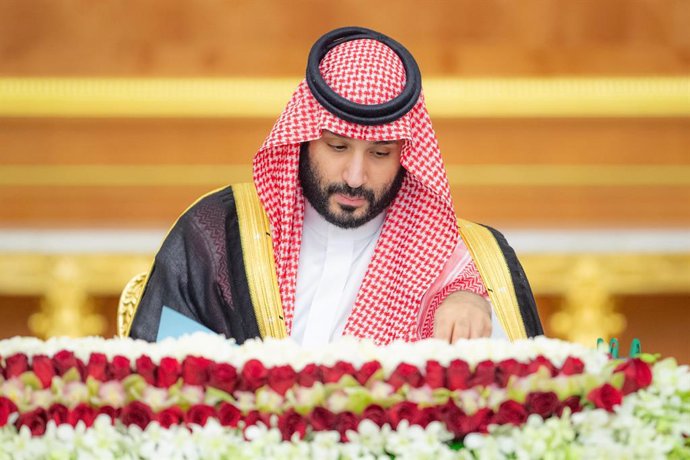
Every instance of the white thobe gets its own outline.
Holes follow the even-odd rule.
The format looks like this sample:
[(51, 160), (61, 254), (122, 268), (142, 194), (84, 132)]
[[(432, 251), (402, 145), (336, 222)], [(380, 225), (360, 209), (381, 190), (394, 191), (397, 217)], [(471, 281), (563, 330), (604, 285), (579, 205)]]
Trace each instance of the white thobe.
[[(309, 203), (305, 200), (305, 212), (296, 285), (295, 308), (291, 336), (296, 342), (306, 346), (316, 346), (328, 343), (342, 335), (383, 226), (385, 212), (363, 225), (353, 229), (342, 229), (326, 221)], [(505, 338), (506, 336), (495, 314), (492, 314), (492, 338)]]

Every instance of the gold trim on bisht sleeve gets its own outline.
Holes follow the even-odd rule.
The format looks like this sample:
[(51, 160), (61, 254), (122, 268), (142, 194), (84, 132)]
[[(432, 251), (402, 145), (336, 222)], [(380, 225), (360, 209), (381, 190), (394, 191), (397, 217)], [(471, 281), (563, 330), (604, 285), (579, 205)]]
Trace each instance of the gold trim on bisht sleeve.
[(287, 336), (275, 267), (275, 262), (269, 221), (261, 203), (253, 183), (243, 183), (232, 186), (235, 201), (244, 258), (244, 265), (251, 299), (258, 325), (261, 337), (286, 338)]
[(150, 273), (150, 271), (140, 273), (131, 278), (124, 288), (121, 294), (118, 305), (117, 314), (117, 337), (128, 337), (130, 332), (134, 317), (138, 308), (140, 301)]
[(493, 307), (493, 311), (498, 317), (500, 322), (511, 341), (527, 338), (524, 322), (521, 315), (510, 271), (500, 246), (489, 229), (478, 224), (462, 219), (458, 219), (458, 225), (461, 236), (468, 247), (486, 288)]

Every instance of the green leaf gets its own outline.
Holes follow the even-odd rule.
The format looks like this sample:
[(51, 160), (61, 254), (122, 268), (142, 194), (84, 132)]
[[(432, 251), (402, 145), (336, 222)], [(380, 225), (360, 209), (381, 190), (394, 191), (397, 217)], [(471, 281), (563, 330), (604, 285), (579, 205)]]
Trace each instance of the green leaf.
[(206, 387), (205, 394), (205, 402), (210, 405), (214, 406), (221, 402), (225, 402), (234, 403), (235, 399), (228, 393), (219, 389), (212, 387)]
[(62, 378), (65, 383), (74, 382), (80, 382), (81, 380), (81, 375), (76, 367), (72, 367), (66, 372), (62, 375)]
[(20, 375), (20, 381), (26, 386), (34, 390), (39, 390), (43, 389), (42, 383), (38, 378), (33, 371), (26, 371)]
[(463, 449), (464, 449), (464, 445), (462, 441), (458, 440), (454, 440), (449, 443), (449, 445), (450, 449), (454, 451), (459, 451)]
[(338, 385), (342, 388), (357, 387), (361, 387), (360, 383), (351, 375), (347, 374), (342, 376), (338, 382)]
[(618, 389), (622, 389), (625, 381), (625, 376), (623, 372), (617, 372), (610, 378), (609, 383), (613, 386)]
[(128, 397), (128, 400), (132, 401), (141, 399), (144, 391), (147, 386), (146, 381), (143, 376), (136, 374), (131, 374), (125, 378), (122, 382), (123, 386)]
[(92, 397), (98, 394), (100, 388), (101, 382), (90, 376), (89, 376), (86, 381), (86, 385), (88, 390), (89, 396)]
[(643, 361), (649, 364), (653, 364), (660, 360), (661, 358), (661, 354), (657, 353), (653, 354), (647, 353), (642, 353), (637, 357), (639, 358)]
[(361, 387), (357, 387), (355, 388), (350, 388), (346, 389), (346, 393), (348, 397), (348, 401), (346, 405), (347, 410), (359, 415), (370, 405), (373, 403), (373, 399), (370, 393), (365, 389)]

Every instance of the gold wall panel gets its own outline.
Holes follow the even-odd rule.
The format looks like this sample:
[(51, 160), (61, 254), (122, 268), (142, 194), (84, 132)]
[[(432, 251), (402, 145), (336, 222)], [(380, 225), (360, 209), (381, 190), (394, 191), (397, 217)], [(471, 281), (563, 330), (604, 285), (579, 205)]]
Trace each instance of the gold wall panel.
[[(163, 79), (157, 78), (0, 78), (0, 117), (52, 117), (155, 118), (179, 117), (192, 118), (243, 118), (274, 117), (281, 112), (302, 76), (290, 78)], [(682, 77), (629, 78), (529, 78), (499, 79), (494, 78), (464, 79), (448, 78), (425, 78), (424, 91), (427, 105), (433, 118), (524, 117), (670, 117), (690, 116), (690, 79)]]
[(0, 73), (7, 75), (43, 75), (192, 76), (265, 75), (278, 76), (302, 74), (310, 45), (325, 31), (343, 25), (369, 26), (395, 37), (411, 49), (425, 74), (498, 76), (527, 75), (634, 75), (687, 74), (690, 66), (686, 56), (690, 46), (689, 3), (682, 0), (528, 0), (512, 1), (490, 0), (437, 0), (422, 2), (415, 0), (344, 0), (340, 1), (310, 0), (289, 1), (273, 0), (239, 1), (132, 0), (88, 2), (77, 0), (46, 1), (6, 0), (0, 1)]

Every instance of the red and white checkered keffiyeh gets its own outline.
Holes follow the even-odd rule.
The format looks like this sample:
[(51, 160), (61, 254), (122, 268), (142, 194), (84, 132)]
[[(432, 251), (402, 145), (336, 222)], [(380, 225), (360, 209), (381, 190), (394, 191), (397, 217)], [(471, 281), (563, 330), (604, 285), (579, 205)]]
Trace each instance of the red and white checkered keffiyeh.
[[(254, 182), (271, 224), (277, 274), (287, 331), (291, 331), (294, 313), (296, 280), (304, 214), (304, 200), (298, 178), (300, 143), (320, 138), (323, 129), (343, 136), (370, 141), (404, 139), (400, 160), (407, 173), (400, 192), (388, 210), (383, 229), (343, 334), (371, 338), (382, 345), (396, 339), (412, 340), (431, 335), (433, 327), (426, 318), (419, 318), (421, 300), (436, 279), (458, 243), (459, 236), (448, 182), (437, 141), (424, 102), (423, 93), (410, 112), (392, 123), (374, 126), (359, 125), (344, 121), (331, 114), (316, 101), (306, 83), (302, 81), (254, 159)], [(405, 74), (400, 58), (387, 46), (376, 40), (360, 39), (342, 43), (330, 50), (320, 64), (321, 73), (330, 87), (343, 97), (361, 104), (379, 104), (394, 98), (404, 87)], [(432, 301), (431, 314), (443, 298)], [(473, 262), (470, 267), (470, 278), (476, 273)]]

